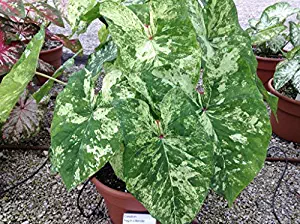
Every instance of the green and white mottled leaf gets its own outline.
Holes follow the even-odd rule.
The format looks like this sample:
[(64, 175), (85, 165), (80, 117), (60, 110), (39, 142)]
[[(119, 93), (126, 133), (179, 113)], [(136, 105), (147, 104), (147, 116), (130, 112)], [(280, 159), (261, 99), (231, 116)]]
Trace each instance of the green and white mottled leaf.
[(294, 47), (300, 46), (300, 24), (297, 24), (293, 22), (290, 22), (290, 33), (291, 43), (292, 43)]
[(300, 9), (298, 8), (292, 7), (289, 3), (285, 2), (280, 2), (266, 8), (263, 13), (263, 14), (267, 14), (269, 18), (278, 18), (280, 22), (284, 21), (287, 18), (292, 15), (300, 12)]
[(277, 65), (275, 74), (274, 75), (274, 86), (276, 90), (280, 89), (291, 80), (294, 86), (300, 94), (300, 47), (296, 47), (288, 54), (288, 58)]
[(269, 14), (263, 13), (259, 21), (256, 25), (256, 30), (261, 31), (272, 27), (277, 25), (281, 24), (279, 18), (275, 17), (270, 18), (268, 15)]
[(198, 116), (195, 110), (195, 106), (189, 98), (179, 89), (173, 89), (165, 98), (161, 106), (161, 110), (162, 118), (160, 122), (154, 120), (150, 112), (149, 107), (145, 102), (134, 99), (118, 102), (116, 107), (121, 121), (121, 126), (123, 131), (125, 148), (123, 161), (124, 169), (124, 177), (129, 191), (147, 208), (151, 215), (162, 223), (173, 223), (175, 224), (186, 223), (194, 219), (208, 192), (213, 168), (212, 159), (213, 151), (205, 133), (203, 129), (199, 128), (199, 123)]
[(85, 16), (85, 15), (89, 15), (88, 11), (90, 11), (94, 12), (94, 8), (97, 4), (97, 0), (69, 0), (68, 9), (68, 20), (74, 33), (82, 33), (84, 32), (91, 21), (85, 21), (81, 18)]
[(34, 77), (37, 65), (39, 54), (41, 49), (44, 42), (45, 34), (44, 28), (42, 26), (41, 29), (34, 37), (27, 46), (24, 52), (21, 57), (11, 70), (3, 79), (0, 85), (0, 123), (5, 122), (9, 115), (11, 111), (17, 102), (19, 98), (24, 91), (30, 81)]
[(191, 32), (192, 26), (189, 20), (187, 12), (187, 8), (184, 0), (177, 1), (173, 0), (168, 0), (163, 2), (156, 0), (148, 1), (150, 12), (145, 11), (146, 14), (144, 18), (149, 17), (149, 21), (141, 21), (139, 16), (133, 11), (122, 4), (114, 2), (105, 2), (100, 4), (100, 8), (101, 14), (108, 20), (110, 33), (114, 41), (117, 45), (120, 51), (120, 56), (124, 66), (124, 70), (134, 71), (135, 73), (139, 71), (150, 70), (159, 67), (177, 67), (187, 71), (196, 85), (199, 77), (198, 71), (200, 66), (198, 46), (194, 32)]
[(92, 75), (88, 70), (84, 69), (72, 75), (67, 86), (62, 93), (58, 96), (53, 120), (51, 128), (51, 147), (52, 151), (51, 160), (54, 167), (61, 174), (62, 178), (68, 189), (75, 187), (102, 168), (120, 147), (119, 130), (119, 122), (111, 105), (104, 102), (101, 95), (94, 95), (94, 83), (92, 80)]
[(271, 40), (275, 38), (281, 34), (285, 29), (286, 31), (286, 26), (283, 25), (283, 24), (279, 24), (274, 26), (260, 31), (251, 36), (252, 40), (252, 44), (255, 45), (259, 45), (266, 42)]
[(111, 62), (115, 60), (118, 54), (118, 50), (117, 47), (114, 42), (111, 39), (106, 43), (97, 51), (90, 56), (88, 63), (86, 66), (87, 70), (89, 70), (92, 74), (94, 77), (98, 76), (101, 72), (103, 68), (103, 64), (106, 62)]
[[(194, 21), (194, 26), (196, 30), (202, 27), (206, 28), (207, 33), (202, 32), (201, 30), (197, 31), (198, 37), (205, 53), (204, 57), (205, 61), (204, 67), (203, 82), (204, 94), (200, 95), (201, 99), (199, 104), (205, 111), (201, 117), (201, 121), (205, 129), (212, 138), (215, 143), (214, 157), (215, 165), (215, 171), (212, 186), (215, 191), (224, 195), (231, 205), (238, 195), (253, 179), (263, 166), (267, 148), (271, 135), (271, 129), (268, 114), (263, 102), (262, 97), (256, 85), (256, 78), (255, 74), (257, 63), (252, 51), (251, 43), (247, 34), (239, 27), (237, 13), (233, 1), (227, 0), (220, 2), (216, 0), (207, 0), (204, 9), (194, 7), (190, 4), (192, 15), (195, 21), (204, 21), (200, 24)], [(222, 18), (231, 18), (226, 20)]]
[(102, 91), (103, 100), (107, 102), (113, 102), (114, 100), (131, 98), (135, 98), (137, 95), (136, 91), (129, 83), (129, 82), (121, 70), (120, 70), (114, 66), (113, 66), (108, 70), (106, 70), (106, 74), (103, 80)]
[(256, 29), (256, 25), (258, 24), (259, 20), (255, 19), (251, 18), (253, 19), (249, 19), (248, 22), (250, 26), (252, 29)]

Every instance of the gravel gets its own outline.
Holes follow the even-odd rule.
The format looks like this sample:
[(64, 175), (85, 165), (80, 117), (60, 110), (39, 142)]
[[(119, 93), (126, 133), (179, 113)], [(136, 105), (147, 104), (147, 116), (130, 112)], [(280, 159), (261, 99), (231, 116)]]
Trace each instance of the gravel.
[[(100, 210), (107, 216), (105, 205), (101, 204), (95, 215), (90, 218), (82, 217), (76, 205), (77, 196), (82, 185), (71, 191), (67, 191), (59, 175), (51, 173), (49, 160), (46, 166), (35, 176), (24, 184), (5, 194), (0, 200), (0, 224), (37, 224), (41, 223), (50, 224), (68, 223), (73, 224), (110, 224), (109, 218), (101, 216)], [(254, 180), (240, 195), (230, 209), (226, 201), (211, 191), (198, 216), (198, 220), (202, 223), (259, 223), (270, 224), (277, 223), (272, 212), (272, 197), (278, 181), (285, 167), (285, 163), (281, 162), (272, 163), (267, 161), (264, 167)], [(47, 151), (0, 150), (0, 190), (5, 189), (28, 175), (43, 163), (48, 155)], [(288, 169), (275, 201), (276, 210), (282, 223), (300, 224), (300, 166), (295, 164), (288, 164)], [(278, 1), (274, 0), (255, 1), (235, 0), (239, 13), (240, 23), (245, 29), (249, 18), (258, 17), (264, 8)], [(28, 145), (50, 145), (49, 129), (53, 113), (55, 95), (63, 89), (61, 85), (56, 84), (52, 91), (52, 100), (49, 104), (41, 132), (29, 141), (22, 142)], [(86, 54), (90, 54), (97, 45), (97, 32), (100, 26), (100, 22), (94, 22), (86, 34), (80, 36)], [(269, 146), (276, 146), (285, 151), (288, 157), (300, 158), (300, 145), (283, 140), (274, 135)], [(92, 184), (88, 184), (82, 196), (82, 205), (88, 214), (101, 198)], [(277, 148), (269, 151), (269, 156), (284, 157), (284, 153)], [(61, 80), (66, 81), (69, 75), (81, 67), (75, 66), (63, 76)], [(299, 0), (287, 0), (291, 5), (300, 7)], [(52, 31), (63, 33), (71, 32), (67, 29), (63, 30), (52, 27)]]

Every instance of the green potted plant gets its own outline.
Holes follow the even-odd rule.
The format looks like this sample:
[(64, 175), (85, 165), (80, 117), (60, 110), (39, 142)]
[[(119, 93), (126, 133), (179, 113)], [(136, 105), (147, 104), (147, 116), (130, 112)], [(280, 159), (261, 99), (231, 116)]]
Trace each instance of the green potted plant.
[[(253, 53), (249, 36), (240, 27), (235, 6), (233, 0), (215, 1), (179, 0), (152, 1), (103, 1), (97, 3), (77, 2), (74, 7), (79, 11), (76, 17), (85, 19), (78, 23), (84, 26), (86, 20), (100, 13), (105, 18), (109, 29), (102, 28), (100, 38), (106, 40), (91, 58), (87, 66), (82, 70), (73, 74), (63, 92), (58, 96), (51, 130), (51, 160), (53, 169), (59, 172), (67, 188), (71, 189), (91, 177), (106, 201), (113, 224), (121, 224), (124, 212), (148, 211), (157, 220), (161, 223), (181, 224), (190, 222), (195, 218), (210, 189), (224, 196), (231, 206), (239, 194), (253, 179), (263, 166), (269, 141), (272, 133), (268, 114), (258, 87), (263, 86), (256, 78), (256, 70), (257, 62)], [(103, 65), (106, 73), (100, 93), (95, 94), (95, 82)], [(126, 186), (126, 192), (121, 192), (110, 188), (103, 183), (121, 180)], [(92, 176), (101, 169), (103, 178)]]
[[(0, 1), (1, 10), (0, 13), (0, 43), (1, 47), (0, 54), (0, 61), (2, 65), (0, 71), (0, 75), (3, 75), (9, 72), (12, 67), (20, 57), (28, 43), (39, 30), (42, 25), (47, 27), (51, 24), (53, 24), (64, 28), (63, 16), (62, 18), (61, 13), (56, 6), (52, 6), (45, 1), (32, 1), (22, 0), (6, 1)], [(63, 45), (75, 52), (77, 52), (82, 48), (78, 40), (70, 40), (66, 37), (62, 35), (53, 35), (46, 27), (45, 41), (39, 56), (38, 70), (50, 75), (61, 66), (62, 49)], [(42, 77), (38, 77), (40, 84), (44, 84), (48, 80)]]
[[(287, 140), (295, 142), (300, 143), (300, 35), (298, 35), (297, 40), (298, 46), (291, 51), (287, 54), (287, 59), (277, 65), (275, 74), (273, 79), (270, 80), (268, 84), (271, 93), (275, 95), (279, 98), (278, 105), (277, 120), (273, 114), (271, 116), (271, 121), (273, 132), (279, 136)], [(300, 26), (298, 26), (298, 34), (300, 33)]]
[(291, 16), (300, 13), (300, 9), (292, 7), (289, 3), (285, 2), (280, 2), (266, 8), (259, 19), (249, 19), (249, 27), (247, 31), (250, 35), (252, 40), (253, 50), (256, 56), (258, 63), (257, 75), (262, 81), (265, 87), (268, 88), (268, 81), (273, 77), (277, 64), (282, 61), (286, 58), (286, 52), (284, 49), (289, 43), (295, 46), (296, 42), (295, 43), (298, 34), (295, 31), (295, 27), (297, 26), (294, 22), (290, 21), (288, 26), (286, 26), (286, 20)]

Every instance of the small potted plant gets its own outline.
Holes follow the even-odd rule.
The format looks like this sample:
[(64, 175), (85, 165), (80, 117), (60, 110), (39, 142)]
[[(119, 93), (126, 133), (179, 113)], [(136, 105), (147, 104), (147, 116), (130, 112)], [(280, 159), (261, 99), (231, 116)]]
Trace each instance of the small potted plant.
[[(0, 2), (0, 5), (3, 9), (0, 16), (0, 44), (2, 45), (0, 53), (0, 58), (1, 62), (4, 66), (1, 68), (0, 75), (3, 75), (9, 72), (12, 67), (20, 57), (28, 43), (39, 30), (42, 25), (47, 27), (52, 24), (62, 27), (64, 27), (63, 19), (60, 12), (56, 7), (51, 5), (44, 1), (34, 1), (18, 0), (16, 1), (4, 1)], [(66, 37), (62, 35), (54, 35), (46, 28), (45, 42), (39, 56), (38, 70), (49, 75), (53, 74), (55, 70), (61, 66), (61, 59), (63, 51), (62, 52), (63, 45), (76, 52), (80, 50), (81, 46), (78, 40), (70, 40)], [(42, 77), (38, 77), (39, 84), (43, 84), (48, 80)]]
[[(107, 22), (108, 30), (103, 29), (101, 37), (105, 36), (107, 40), (93, 56), (86, 67), (82, 70), (73, 74), (63, 92), (58, 96), (51, 130), (51, 160), (54, 170), (59, 172), (67, 188), (71, 189), (91, 177), (107, 204), (112, 221), (116, 224), (121, 224), (124, 212), (148, 211), (153, 217), (161, 223), (181, 224), (190, 222), (195, 218), (210, 189), (224, 196), (231, 206), (239, 194), (253, 179), (263, 166), (271, 134), (271, 129), (268, 113), (256, 84), (255, 72), (257, 63), (253, 53), (249, 37), (240, 27), (235, 6), (233, 0), (217, 1), (177, 0), (153, 1), (103, 1), (92, 7), (93, 11), (100, 12)], [(101, 93), (95, 94), (95, 82), (104, 62), (105, 76)], [(78, 17), (91, 7), (77, 4), (76, 8), (82, 10)], [(113, 190), (111, 182), (118, 182)], [(100, 174), (94, 175), (102, 168)], [(201, 85), (197, 87), (200, 78)]]
[(280, 2), (266, 8), (259, 19), (249, 19), (249, 27), (247, 31), (250, 35), (252, 40), (253, 50), (256, 56), (258, 62), (257, 75), (262, 81), (265, 87), (268, 88), (268, 81), (273, 77), (277, 64), (282, 61), (286, 58), (286, 51), (283, 49), (290, 43), (296, 45), (296, 39), (298, 35), (296, 31), (296, 26), (297, 26), (294, 22), (290, 21), (288, 28), (285, 23), (288, 17), (300, 13), (300, 9), (292, 7), (289, 3), (285, 2)]
[[(300, 36), (298, 35), (298, 47), (296, 47), (291, 51), (287, 55), (287, 59), (277, 65), (276, 71), (273, 79), (270, 80), (268, 84), (271, 93), (275, 95), (279, 98), (278, 106), (277, 119), (272, 113), (271, 118), (271, 122), (273, 130), (278, 136), (283, 138), (289, 141), (300, 143)], [(298, 34), (300, 29), (300, 27), (298, 24)]]

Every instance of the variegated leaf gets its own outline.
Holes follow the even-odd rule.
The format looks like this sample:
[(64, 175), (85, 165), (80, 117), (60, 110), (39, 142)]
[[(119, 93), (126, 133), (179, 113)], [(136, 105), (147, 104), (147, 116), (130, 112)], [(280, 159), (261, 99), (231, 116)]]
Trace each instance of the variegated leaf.
[[(194, 4), (190, 4), (194, 26), (199, 36), (198, 38), (205, 53), (204, 58), (206, 62), (204, 67), (203, 82), (204, 93), (201, 96), (200, 106), (199, 110), (205, 110), (200, 119), (204, 128), (211, 137), (215, 144), (214, 156), (215, 166), (215, 171), (212, 185), (214, 190), (223, 195), (224, 195), (231, 205), (238, 195), (253, 179), (263, 166), (267, 148), (271, 135), (271, 129), (268, 114), (263, 102), (262, 97), (257, 88), (255, 72), (257, 64), (251, 48), (251, 43), (247, 34), (239, 27), (236, 9), (232, 0), (226, 0), (221, 2), (216, 0), (208, 0), (203, 9)], [(222, 18), (230, 18), (225, 20)]]
[(293, 22), (290, 22), (290, 33), (291, 43), (292, 43), (294, 47), (300, 46), (300, 24), (297, 24)]
[(31, 41), (27, 46), (24, 52), (21, 57), (8, 74), (5, 76), (0, 85), (0, 123), (5, 122), (11, 111), (17, 102), (20, 96), (31, 80), (34, 77), (37, 65), (39, 54), (41, 49), (44, 42), (45, 32), (42, 26), (41, 29), (34, 37)]
[(136, 90), (128, 83), (130, 83), (122, 72), (122, 71), (115, 67), (116, 66), (111, 66), (110, 69), (106, 68), (106, 74), (103, 80), (102, 91), (103, 100), (107, 102), (112, 102), (115, 100), (122, 99), (133, 98), (137, 97)]
[(9, 72), (13, 65), (18, 61), (24, 50), (24, 45), (22, 42), (18, 41), (10, 42), (11, 43), (6, 43), (6, 41), (4, 37), (5, 33), (0, 30), (0, 76), (5, 74)]
[(80, 33), (85, 32), (86, 29), (89, 24), (89, 23), (82, 20), (81, 17), (94, 8), (97, 3), (97, 0), (80, 0), (82, 1), (74, 0), (69, 0), (68, 7), (68, 20), (70, 24), (73, 31), (74, 32)]
[(288, 58), (277, 65), (275, 74), (274, 75), (274, 85), (275, 89), (279, 90), (281, 88), (291, 80), (294, 86), (298, 91), (300, 94), (300, 47), (296, 47), (288, 54)]
[(27, 139), (37, 133), (40, 127), (40, 122), (43, 116), (41, 110), (34, 99), (25, 91), (24, 91), (10, 115), (7, 121), (4, 125), (2, 129), (2, 134), (3, 134), (2, 138), (6, 141), (11, 142), (17, 142), (23, 139)]
[(86, 67), (93, 75), (94, 77), (99, 75), (101, 72), (103, 68), (103, 64), (106, 62), (110, 62), (114, 61), (117, 57), (118, 51), (117, 47), (113, 41), (111, 40), (108, 41), (108, 42), (104, 44), (101, 48), (90, 56), (88, 63)]
[(8, 17), (13, 17), (15, 16), (21, 18), (25, 17), (25, 11), (24, 7), (23, 2), (22, 0), (0, 0), (0, 13), (7, 16)]
[(156, 121), (152, 115), (149, 106), (143, 101), (132, 99), (116, 102), (116, 106), (121, 122), (121, 126), (124, 136), (124, 142), (125, 146), (123, 163), (124, 167), (124, 176), (127, 188), (148, 210), (150, 214), (162, 223), (171, 223), (178, 224), (190, 222), (195, 217), (209, 190), (213, 167), (213, 151), (202, 126), (199, 126), (199, 118), (192, 101), (179, 89), (173, 89), (165, 98), (161, 105), (161, 111), (162, 117), (160, 121)]
[[(192, 28), (192, 24), (189, 20), (185, 0), (176, 1), (174, 0), (168, 0), (163, 2), (156, 0), (145, 3), (149, 6), (150, 12), (144, 11), (145, 15), (143, 18), (149, 18), (149, 21), (141, 21), (139, 16), (129, 8), (120, 3), (110, 1), (106, 1), (100, 4), (100, 13), (108, 20), (110, 33), (114, 41), (117, 45), (120, 51), (120, 56), (126, 72), (133, 70), (133, 72), (143, 71), (147, 69), (151, 71), (155, 68), (162, 67), (168, 68), (171, 67), (181, 69), (187, 71), (196, 85), (199, 77), (199, 72), (200, 61), (198, 56), (200, 52), (198, 46), (194, 32), (191, 32)], [(180, 12), (181, 17), (176, 16)]]
[(280, 22), (284, 21), (286, 18), (292, 15), (300, 12), (300, 9), (298, 8), (292, 7), (289, 3), (285, 2), (280, 2), (266, 8), (263, 13), (263, 14), (267, 14), (269, 18), (278, 18)]
[(66, 186), (70, 189), (76, 186), (91, 176), (104, 166), (113, 155), (115, 150), (120, 148), (120, 141), (118, 136), (119, 130), (119, 122), (115, 115), (113, 108), (108, 104), (104, 103), (101, 95), (94, 95), (94, 83), (92, 80), (92, 75), (88, 70), (84, 69), (74, 74), (71, 78), (67, 86), (61, 94), (57, 98), (55, 111), (51, 129), (51, 160), (55, 170), (59, 171)]
[(282, 24), (278, 24), (278, 25), (273, 26), (269, 28), (262, 30), (256, 33), (251, 37), (252, 39), (252, 44), (255, 45), (259, 45), (266, 42), (271, 40), (275, 38), (280, 35), (283, 31), (285, 31), (287, 27), (286, 26)]
[(39, 2), (35, 2), (25, 5), (32, 11), (38, 14), (40, 19), (43, 21), (50, 22), (58, 26), (63, 27), (64, 27), (64, 23), (62, 17), (61, 18), (61, 13), (59, 10), (45, 2), (37, 1)]

